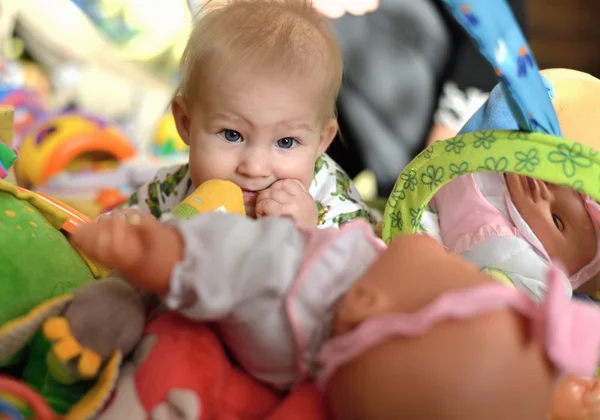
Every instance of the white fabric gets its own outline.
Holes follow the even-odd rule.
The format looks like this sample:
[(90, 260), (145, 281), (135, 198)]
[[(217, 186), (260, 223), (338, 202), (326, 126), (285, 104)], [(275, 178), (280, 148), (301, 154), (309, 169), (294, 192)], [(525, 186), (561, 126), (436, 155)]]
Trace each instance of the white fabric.
[[(257, 220), (230, 214), (206, 213), (189, 220), (179, 220), (166, 214), (162, 219), (178, 228), (184, 238), (185, 248), (184, 258), (172, 272), (170, 292), (166, 298), (167, 305), (192, 319), (203, 321), (215, 321), (224, 341), (244, 368), (257, 378), (282, 389), (287, 389), (301, 378), (297, 360), (305, 360), (308, 371), (328, 331), (328, 324), (335, 302), (372, 262), (377, 254), (365, 232), (372, 230), (346, 228), (341, 229), (313, 229), (305, 233), (298, 229), (291, 219), (269, 217)], [(299, 275), (307, 257), (312, 258), (302, 285), (294, 285), (294, 281)], [(305, 354), (299, 354), (296, 332), (300, 332), (306, 342)], [(321, 233), (326, 243), (333, 230), (336, 236), (321, 250), (318, 245), (321, 241)]]

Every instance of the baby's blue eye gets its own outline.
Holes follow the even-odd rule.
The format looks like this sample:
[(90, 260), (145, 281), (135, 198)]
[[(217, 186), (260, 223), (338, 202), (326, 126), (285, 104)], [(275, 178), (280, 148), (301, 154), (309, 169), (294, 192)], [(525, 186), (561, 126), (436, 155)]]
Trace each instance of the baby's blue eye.
[(277, 146), (281, 148), (288, 149), (293, 147), (297, 142), (295, 139), (291, 138), (283, 138), (278, 140), (277, 141)]
[(232, 130), (226, 129), (220, 132), (221, 135), (226, 141), (231, 142), (238, 142), (242, 140), (242, 136), (239, 132)]

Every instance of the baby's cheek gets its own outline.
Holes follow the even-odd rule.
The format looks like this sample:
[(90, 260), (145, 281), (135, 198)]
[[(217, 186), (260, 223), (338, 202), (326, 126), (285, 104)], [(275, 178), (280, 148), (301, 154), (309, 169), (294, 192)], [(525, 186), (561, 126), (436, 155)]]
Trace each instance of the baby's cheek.
[(306, 171), (300, 176), (293, 178), (299, 181), (306, 190), (307, 191), (309, 191), (313, 181), (316, 179), (316, 175), (314, 170), (310, 171)]
[(303, 150), (288, 155), (274, 163), (274, 171), (275, 175), (278, 180), (292, 179), (300, 182), (308, 191), (312, 183), (316, 178), (317, 174), (317, 170), (319, 170), (319, 178), (323, 176), (323, 172), (328, 170), (328, 167), (323, 164), (319, 165), (312, 154), (308, 155), (305, 150)]

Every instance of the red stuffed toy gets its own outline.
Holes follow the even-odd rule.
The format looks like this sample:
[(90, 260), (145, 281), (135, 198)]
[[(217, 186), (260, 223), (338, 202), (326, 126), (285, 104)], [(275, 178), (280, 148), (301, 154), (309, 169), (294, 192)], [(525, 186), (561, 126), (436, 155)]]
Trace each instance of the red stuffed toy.
[(326, 413), (319, 390), (312, 384), (302, 384), (283, 399), (274, 391), (254, 379), (245, 372), (232, 364), (216, 334), (206, 325), (192, 321), (176, 313), (167, 313), (149, 323), (132, 362), (125, 364), (116, 391), (106, 406), (100, 418), (121, 418), (126, 413), (129, 420), (146, 419), (150, 416), (154, 419), (256, 420), (260, 419), (277, 420), (327, 420)]

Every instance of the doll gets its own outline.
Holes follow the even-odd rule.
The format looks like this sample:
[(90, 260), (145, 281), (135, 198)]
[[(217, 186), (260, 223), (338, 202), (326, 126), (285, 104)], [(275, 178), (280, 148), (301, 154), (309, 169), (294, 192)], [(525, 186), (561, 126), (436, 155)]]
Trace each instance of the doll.
[[(305, 378), (319, 378), (328, 393), (335, 418), (390, 418), (390, 413), (407, 413), (407, 418), (464, 418), (468, 413), (491, 411), (501, 419), (538, 419), (549, 410), (556, 373), (592, 374), (597, 362), (600, 339), (600, 311), (592, 305), (567, 299), (562, 290), (556, 268), (551, 271), (548, 291), (542, 303), (537, 303), (521, 290), (504, 287), (425, 236), (400, 237), (387, 248), (375, 237), (369, 224), (358, 220), (339, 230), (299, 227), (290, 219), (269, 217), (256, 220), (233, 214), (205, 213), (185, 220), (165, 216), (162, 222), (151, 218), (106, 219), (81, 227), (72, 238), (90, 256), (121, 273), (133, 286), (161, 294), (169, 307), (196, 321), (215, 322), (221, 337), (240, 365), (258, 379), (284, 391)], [(457, 377), (466, 373), (463, 386), (457, 386)], [(343, 411), (353, 406), (354, 417)]]
[[(479, 172), (458, 177), (446, 184), (436, 193), (433, 203), (438, 212), (440, 237), (446, 247), (450, 250), (477, 264), (480, 268), (500, 270), (515, 286), (524, 288), (539, 297), (543, 293), (545, 273), (553, 260), (561, 260), (564, 268), (564, 282), (567, 293), (583, 284), (600, 271), (600, 252), (599, 239), (600, 206), (591, 198), (565, 186), (543, 182), (531, 176)], [(463, 133), (479, 130), (516, 129), (516, 122), (510, 111), (502, 86), (498, 85), (492, 92), (488, 101), (463, 129)], [(550, 71), (546, 80), (552, 96), (556, 98), (552, 83), (552, 76), (576, 73), (569, 83), (576, 85), (584, 83), (600, 87), (600, 80), (593, 78), (580, 78), (575, 71), (563, 70), (559, 72)], [(568, 131), (563, 134), (572, 140), (580, 140), (572, 135), (581, 134), (580, 128), (575, 134)], [(569, 114), (568, 124), (574, 125), (574, 114)], [(566, 118), (559, 113), (559, 121), (562, 125)], [(582, 120), (588, 117), (583, 113)]]
[[(597, 108), (600, 81), (591, 77), (561, 77), (561, 71), (549, 71), (546, 78), (540, 74), (537, 64), (521, 31), (505, 2), (443, 0), (456, 19), (477, 43), (481, 53), (492, 64), (500, 82), (492, 91), (488, 99), (463, 127), (459, 134), (472, 133), (478, 139), (473, 145), (476, 151), (467, 151), (465, 155), (481, 153), (482, 149), (489, 150), (490, 156), (483, 168), (487, 173), (458, 170), (451, 181), (437, 190), (432, 204), (438, 211), (440, 239), (448, 249), (474, 262), (481, 268), (539, 297), (543, 294), (545, 274), (553, 261), (561, 260), (566, 293), (570, 293), (600, 271), (600, 206), (592, 199), (573, 190), (583, 187), (577, 185), (577, 166), (592, 167), (592, 161), (586, 158), (582, 165), (576, 160), (582, 145), (565, 143), (544, 157), (534, 146), (525, 153), (506, 150), (501, 155), (495, 145), (494, 130), (513, 130), (512, 136), (521, 146), (527, 143), (522, 132), (544, 133), (574, 141), (584, 141), (596, 132), (593, 110)], [(548, 169), (546, 161), (557, 166), (552, 170), (562, 172), (569, 183), (566, 187), (536, 180), (535, 175)], [(465, 144), (460, 136), (441, 146), (448, 155), (460, 155)], [(574, 88), (556, 91), (554, 81)], [(519, 162), (509, 168), (509, 160)], [(469, 157), (460, 165), (469, 165)], [(566, 101), (559, 95), (564, 95), (571, 100)]]

